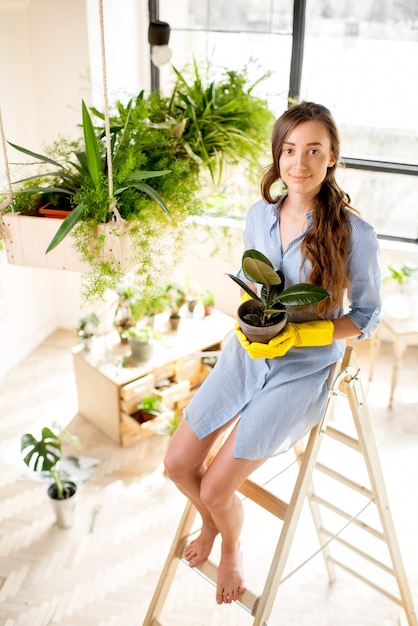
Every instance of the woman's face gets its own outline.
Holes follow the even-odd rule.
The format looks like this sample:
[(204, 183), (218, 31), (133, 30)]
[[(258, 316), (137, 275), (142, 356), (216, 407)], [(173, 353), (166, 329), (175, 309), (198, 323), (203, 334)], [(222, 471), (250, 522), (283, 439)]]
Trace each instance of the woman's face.
[(299, 194), (314, 197), (318, 193), (327, 173), (327, 169), (335, 163), (335, 155), (331, 148), (331, 141), (327, 130), (322, 122), (312, 120), (298, 124), (288, 135), (284, 141), (279, 159), (280, 174), (288, 189), (288, 194)]

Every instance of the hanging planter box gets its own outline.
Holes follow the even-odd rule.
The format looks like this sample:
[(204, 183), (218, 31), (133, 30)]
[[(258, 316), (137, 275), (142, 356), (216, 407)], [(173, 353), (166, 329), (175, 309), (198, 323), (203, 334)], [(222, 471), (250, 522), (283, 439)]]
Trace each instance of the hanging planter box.
[[(47, 254), (45, 252), (59, 225), (58, 220), (51, 218), (26, 216), (14, 213), (6, 213), (2, 218), (9, 235), (4, 238), (6, 253), (9, 264), (46, 269), (52, 269), (81, 272), (89, 271), (89, 265), (81, 261), (77, 252), (73, 245), (72, 235), (67, 236), (59, 245)], [(131, 270), (135, 265), (131, 258), (131, 245), (129, 233), (116, 234), (114, 225), (110, 223), (98, 226), (98, 233), (107, 235), (103, 253), (104, 260), (114, 260), (120, 267), (123, 274)]]

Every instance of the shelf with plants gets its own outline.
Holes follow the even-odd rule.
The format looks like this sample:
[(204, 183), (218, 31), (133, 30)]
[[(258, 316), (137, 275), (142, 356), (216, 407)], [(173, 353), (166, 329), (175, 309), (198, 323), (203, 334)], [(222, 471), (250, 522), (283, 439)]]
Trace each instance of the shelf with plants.
[(215, 310), (211, 316), (199, 319), (184, 319), (177, 332), (168, 331), (152, 358), (143, 362), (133, 362), (129, 357), (129, 346), (120, 343), (115, 344), (114, 351), (104, 360), (78, 346), (73, 351), (74, 368), (78, 398), (79, 413), (103, 432), (117, 445), (128, 445), (148, 434), (133, 416), (137, 410), (139, 401), (145, 396), (157, 395), (170, 410), (180, 411), (187, 403), (194, 392), (210, 371), (201, 354), (218, 350), (221, 343), (234, 327), (234, 318)]

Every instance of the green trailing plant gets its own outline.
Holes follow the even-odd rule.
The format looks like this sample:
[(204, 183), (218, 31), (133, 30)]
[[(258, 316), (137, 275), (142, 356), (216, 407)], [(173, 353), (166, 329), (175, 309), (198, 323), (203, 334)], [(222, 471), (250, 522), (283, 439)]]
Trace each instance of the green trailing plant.
[[(71, 140), (60, 137), (42, 155), (13, 144), (16, 149), (35, 160), (36, 174), (15, 182), (13, 203), (8, 209), (25, 213), (25, 202), (31, 214), (35, 214), (41, 202), (47, 201), (56, 206), (64, 206), (72, 211), (61, 224), (48, 247), (50, 252), (69, 235), (81, 261), (90, 269), (82, 275), (82, 300), (89, 302), (102, 299), (108, 289), (114, 289), (123, 275), (119, 262), (106, 252), (120, 236), (129, 235), (130, 268), (135, 267), (139, 282), (145, 287), (160, 283), (165, 271), (176, 263), (196, 221), (190, 219), (215, 212), (218, 216), (222, 211), (221, 205), (205, 198), (207, 172), (213, 181), (219, 182), (227, 166), (246, 162), (258, 174), (261, 157), (267, 154), (274, 117), (268, 109), (266, 101), (253, 95), (257, 82), (249, 83), (247, 71), (226, 71), (217, 79), (206, 80), (203, 73), (195, 62), (191, 79), (176, 69), (176, 83), (168, 98), (154, 92), (147, 95), (142, 91), (125, 105), (119, 101), (112, 105), (110, 113), (111, 156), (113, 176), (113, 198), (109, 198), (109, 185), (104, 113), (82, 102), (82, 120), (80, 138)], [(107, 223), (106, 232), (101, 226)]]
[[(60, 464), (62, 457), (62, 447), (60, 438), (58, 434), (48, 427), (42, 427), (41, 436), (38, 440), (30, 432), (21, 436), (21, 451), (25, 464), (32, 470), (38, 472), (48, 472), (56, 489), (57, 499), (66, 499), (69, 495), (65, 483), (65, 479), (62, 475), (60, 468)], [(80, 447), (77, 438), (72, 436), (65, 430), (57, 427), (61, 435), (77, 447)]]
[(249, 249), (244, 252), (242, 259), (242, 271), (248, 280), (261, 286), (260, 294), (253, 290), (249, 285), (239, 278), (231, 274), (226, 274), (233, 280), (249, 295), (251, 299), (256, 301), (257, 306), (243, 317), (245, 321), (254, 326), (266, 326), (274, 323), (281, 318), (288, 308), (298, 308), (316, 304), (329, 297), (329, 293), (323, 288), (307, 283), (299, 283), (285, 289), (285, 276), (280, 270), (275, 270), (269, 259), (262, 253), (254, 249)]

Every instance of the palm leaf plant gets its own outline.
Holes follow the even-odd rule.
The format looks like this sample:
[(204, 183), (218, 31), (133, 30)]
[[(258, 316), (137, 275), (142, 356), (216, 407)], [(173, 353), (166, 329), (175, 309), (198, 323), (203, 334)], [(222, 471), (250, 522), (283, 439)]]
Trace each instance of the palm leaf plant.
[(244, 252), (242, 259), (242, 270), (246, 278), (250, 281), (261, 285), (260, 294), (253, 290), (249, 285), (239, 278), (231, 274), (226, 274), (231, 278), (245, 291), (256, 304), (243, 318), (250, 325), (259, 327), (273, 324), (290, 308), (298, 308), (316, 304), (329, 297), (329, 293), (321, 287), (307, 283), (299, 283), (285, 289), (285, 278), (281, 270), (275, 270), (269, 259), (262, 253), (252, 248)]
[[(71, 212), (63, 221), (47, 248), (47, 253), (59, 245), (81, 219), (90, 217), (91, 209), (87, 203), (83, 201), (83, 190), (90, 189), (97, 197), (104, 201), (103, 209), (99, 213), (101, 222), (106, 222), (110, 220), (109, 201), (105, 199), (108, 192), (107, 172), (108, 168), (106, 157), (102, 156), (98, 139), (88, 109), (82, 100), (82, 124), (84, 143), (84, 150), (74, 153), (77, 160), (69, 161), (68, 165), (64, 165), (44, 155), (38, 154), (9, 142), (16, 149), (44, 163), (54, 165), (58, 169), (43, 175), (54, 180), (53, 184), (35, 187), (27, 187), (22, 193), (57, 194), (64, 194), (73, 208)], [(116, 199), (129, 188), (146, 194), (154, 200), (169, 217), (170, 213), (160, 194), (142, 180), (170, 174), (170, 170), (162, 171), (135, 171), (128, 174), (119, 183), (118, 187), (113, 191)], [(115, 148), (115, 136), (118, 132), (122, 132), (120, 146), (123, 142), (126, 127), (113, 129), (113, 140), (111, 145)], [(117, 149), (112, 156), (112, 161), (117, 159)]]
[[(41, 432), (41, 437), (37, 440), (30, 432), (21, 436), (21, 451), (25, 464), (32, 470), (38, 472), (49, 472), (56, 493), (56, 499), (65, 499), (71, 495), (60, 470), (60, 462), (62, 458), (62, 447), (59, 435), (49, 428), (44, 426)], [(67, 431), (61, 429), (61, 432), (64, 436), (78, 447), (78, 440), (70, 435)]]
[(175, 122), (175, 131), (180, 134), (191, 157), (208, 170), (213, 182), (220, 181), (226, 164), (236, 164), (244, 160), (259, 169), (259, 160), (265, 153), (274, 120), (273, 114), (269, 111), (266, 101), (255, 96), (253, 92), (257, 84), (266, 78), (267, 73), (253, 84), (249, 84), (247, 71), (225, 71), (219, 80), (205, 83), (196, 60), (194, 60), (192, 77), (190, 80), (182, 73), (173, 67), (177, 79), (168, 106), (168, 118)]

